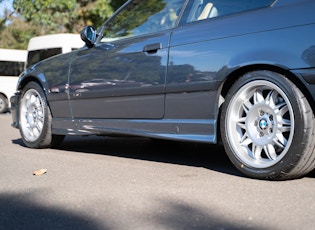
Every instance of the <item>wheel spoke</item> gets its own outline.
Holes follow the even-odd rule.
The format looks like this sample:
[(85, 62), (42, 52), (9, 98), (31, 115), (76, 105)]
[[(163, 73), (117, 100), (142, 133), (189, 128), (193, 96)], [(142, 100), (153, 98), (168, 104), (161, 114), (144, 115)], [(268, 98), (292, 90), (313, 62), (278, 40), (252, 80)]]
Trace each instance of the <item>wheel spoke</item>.
[(244, 101), (243, 105), (243, 109), (246, 114), (247, 114), (250, 109), (251, 109), (252, 105), (247, 99), (246, 101)]
[(261, 154), (263, 149), (262, 146), (261, 146), (254, 144), (252, 146), (252, 150), (251, 154), (254, 159), (259, 159), (261, 158)]
[(274, 108), (276, 105), (277, 97), (278, 93), (274, 90), (271, 90), (268, 94), (265, 100), (265, 103), (269, 105), (270, 107)]
[(251, 144), (252, 143), (252, 139), (250, 139), (246, 133), (245, 133), (242, 138), (240, 143), (242, 147), (243, 146), (247, 146)]
[(37, 122), (37, 126), (38, 130), (42, 130), (43, 128), (43, 121), (41, 120)]
[(39, 128), (36, 126), (32, 129), (32, 132), (35, 137), (39, 136), (40, 132)]
[(276, 136), (273, 140), (273, 143), (279, 147), (283, 149), (286, 145), (287, 144), (287, 140), (283, 135), (283, 134), (279, 132), (279, 134), (278, 132)]
[(26, 110), (30, 107), (31, 103), (31, 100), (27, 98), (26, 99), (26, 105), (25, 106)]
[(30, 104), (34, 104), (35, 103), (37, 98), (36, 97), (33, 93), (30, 98)]
[(269, 144), (265, 146), (264, 145), (264, 150), (267, 156), (270, 160), (276, 160), (277, 156), (276, 151), (273, 145)]
[(256, 104), (260, 103), (264, 101), (264, 98), (262, 94), (261, 90), (256, 90), (254, 93), (254, 104)]
[(282, 118), (278, 120), (278, 130), (282, 132), (290, 132), (291, 130), (291, 121), (287, 119), (282, 119)]
[(278, 103), (276, 106), (276, 109), (280, 110), (278, 111), (278, 115), (282, 116), (288, 112), (288, 107), (286, 103), (284, 102), (280, 102), (282, 103)]
[(245, 124), (246, 118), (247, 117), (242, 117), (238, 119), (236, 123), (238, 127), (239, 127), (245, 130), (246, 128)]
[(41, 102), (39, 97), (36, 97), (36, 99), (34, 103), (37, 109), (41, 107)]

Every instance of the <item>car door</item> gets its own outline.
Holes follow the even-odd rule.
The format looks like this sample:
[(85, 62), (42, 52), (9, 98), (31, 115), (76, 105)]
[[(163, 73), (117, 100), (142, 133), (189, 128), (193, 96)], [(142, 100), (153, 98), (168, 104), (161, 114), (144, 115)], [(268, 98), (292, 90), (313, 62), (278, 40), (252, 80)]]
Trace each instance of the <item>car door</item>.
[(104, 25), (105, 29), (99, 40), (94, 47), (88, 49), (80, 50), (73, 59), (70, 70), (69, 95), (73, 116), (75, 118), (162, 118), (164, 114), (165, 84), (166, 69), (168, 58), (168, 46), (171, 29), (175, 24), (177, 18), (176, 10), (181, 7), (184, 0), (159, 0), (154, 4), (150, 1), (144, 1), (136, 0), (131, 2), (114, 16)]
[[(201, 1), (193, 0), (189, 0), (178, 25), (179, 26), (173, 30), (170, 44), (168, 74), (166, 86), (165, 118), (180, 119), (191, 119), (208, 120), (211, 133), (214, 133), (218, 103), (223, 102), (223, 98), (219, 98), (218, 91), (226, 72), (230, 71), (229, 62), (235, 57), (234, 53), (240, 53), (247, 47), (259, 46), (253, 38), (252, 43), (246, 44), (242, 43), (241, 35), (253, 33), (256, 30), (263, 30), (256, 25), (259, 17), (263, 17), (266, 8), (272, 4), (275, 0), (263, 0), (259, 1), (247, 0), (205, 0)], [(261, 23), (261, 28), (265, 25)], [(252, 22), (252, 26), (248, 25)]]

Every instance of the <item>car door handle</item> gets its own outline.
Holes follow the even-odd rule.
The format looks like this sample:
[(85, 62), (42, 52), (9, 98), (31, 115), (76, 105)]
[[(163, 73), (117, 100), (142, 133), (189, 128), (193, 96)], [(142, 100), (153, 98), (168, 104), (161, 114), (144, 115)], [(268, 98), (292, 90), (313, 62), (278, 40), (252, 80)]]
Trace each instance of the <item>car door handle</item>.
[(143, 52), (146, 52), (150, 54), (152, 53), (156, 53), (159, 49), (162, 49), (162, 44), (160, 43), (152, 43), (154, 44), (149, 44), (145, 46), (144, 47)]

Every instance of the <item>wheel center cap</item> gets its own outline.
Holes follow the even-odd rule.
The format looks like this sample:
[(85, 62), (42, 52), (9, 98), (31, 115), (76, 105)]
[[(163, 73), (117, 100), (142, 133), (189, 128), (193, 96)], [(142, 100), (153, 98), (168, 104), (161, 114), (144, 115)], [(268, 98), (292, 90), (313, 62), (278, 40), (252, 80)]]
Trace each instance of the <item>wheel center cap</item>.
[(260, 129), (264, 130), (267, 129), (268, 125), (267, 121), (264, 119), (262, 119), (259, 121), (259, 125)]
[(38, 113), (36, 109), (34, 109), (32, 113), (33, 118), (34, 118), (35, 120), (38, 115)]

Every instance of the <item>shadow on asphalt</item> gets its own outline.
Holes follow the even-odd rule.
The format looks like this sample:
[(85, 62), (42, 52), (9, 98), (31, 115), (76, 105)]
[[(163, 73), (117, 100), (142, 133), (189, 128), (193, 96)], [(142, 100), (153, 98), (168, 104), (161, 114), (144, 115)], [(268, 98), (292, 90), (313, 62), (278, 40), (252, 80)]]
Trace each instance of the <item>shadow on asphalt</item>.
[[(66, 138), (58, 149), (66, 151), (71, 151), (95, 154), (107, 155), (128, 158), (175, 164), (206, 168), (210, 170), (241, 177), (246, 177), (234, 167), (228, 158), (222, 145), (220, 145), (197, 143), (149, 139), (145, 138), (121, 137), (89, 136), (66, 136)], [(21, 139), (13, 140), (13, 143), (25, 146)], [(305, 176), (306, 177), (315, 178), (315, 169), (312, 172)]]
[[(65, 138), (63, 143), (59, 149), (65, 151), (71, 151), (90, 154), (97, 154), (152, 161), (206, 168), (212, 170), (236, 176), (244, 177), (232, 164), (229, 160), (223, 148), (217, 145), (199, 144), (184, 142), (160, 141), (142, 138), (117, 138), (90, 136), (88, 137), (76, 137), (70, 136)], [(0, 194), (0, 230), (2, 225), (3, 229), (45, 229), (49, 230), (60, 229), (81, 229), (86, 230), (93, 229), (113, 229), (111, 218), (114, 218), (109, 215), (107, 220), (103, 220), (101, 223), (96, 219), (52, 207), (41, 206), (35, 205), (33, 201), (38, 194), (48, 191), (35, 190), (16, 194)], [(269, 229), (254, 223), (249, 226), (236, 223), (228, 218), (220, 215), (215, 208), (206, 211), (197, 206), (191, 205), (186, 205), (173, 198), (154, 201), (164, 206), (164, 212), (155, 211), (148, 217), (139, 216), (139, 218), (146, 218), (147, 222), (157, 223), (163, 229), (249, 229), (253, 230), (260, 229)], [(24, 146), (22, 139), (17, 139), (12, 142), (18, 145)], [(315, 179), (315, 173), (313, 172), (307, 176)]]
[[(225, 173), (235, 175), (242, 176), (230, 162), (221, 146), (202, 144), (198, 144), (183, 142), (160, 141), (142, 138), (114, 138), (93, 136), (85, 137), (66, 137), (59, 149), (65, 151), (71, 151), (89, 154), (95, 154), (106, 155), (151, 161), (200, 167)], [(0, 230), (1, 228), (1, 222), (4, 229), (44, 229), (50, 230), (61, 229), (75, 229), (92, 230), (103, 229), (101, 230), (113, 229), (112, 222), (110, 215), (100, 223), (97, 219), (84, 215), (80, 215), (61, 209), (37, 205), (34, 201), (38, 195), (49, 191), (36, 190), (34, 187), (34, 190), (15, 194), (0, 194)], [(151, 201), (163, 206), (164, 212), (156, 210), (148, 216), (139, 216), (140, 221), (143, 218), (148, 222), (155, 224), (163, 229), (244, 229), (259, 230), (260, 226), (253, 224), (249, 227), (220, 215), (215, 208), (206, 211), (198, 206), (188, 205), (175, 198), (170, 197)], [(17, 139), (12, 142), (18, 145), (25, 146), (21, 139)]]
[(64, 229), (88, 230), (105, 229), (111, 229), (103, 225), (101, 228), (96, 221), (85, 216), (72, 213), (61, 209), (50, 207), (37, 205), (34, 197), (43, 192), (50, 192), (48, 191), (34, 190), (30, 191), (26, 191), (23, 193), (0, 193), (0, 229), (23, 230), (34, 229), (45, 229), (49, 230)]
[[(121, 229), (121, 223), (124, 223), (124, 220), (120, 220), (120, 227), (116, 227), (112, 216), (104, 211), (102, 214), (105, 218), (100, 221), (96, 218), (89, 215), (85, 212), (81, 214), (67, 211), (63, 209), (45, 205), (38, 205), (34, 201), (39, 194), (49, 192), (44, 189), (33, 189), (33, 190), (20, 193), (0, 194), (0, 229), (19, 230), (35, 230), (39, 229), (52, 230), (102, 230)], [(162, 204), (164, 212), (162, 212), (158, 209), (148, 216), (141, 214), (137, 219), (137, 221), (141, 220), (145, 223), (149, 222), (152, 223), (150, 229), (164, 229), (204, 229), (255, 230), (263, 229), (260, 224), (252, 223), (249, 226), (243, 223), (236, 223), (232, 220), (223, 216), (214, 208), (206, 211), (197, 206), (191, 205), (187, 205), (173, 198), (162, 199), (153, 200), (153, 202), (158, 202), (161, 207)], [(128, 226), (128, 221), (126, 221), (126, 225), (123, 229), (133, 229)]]
[[(84, 153), (107, 155), (128, 158), (166, 163), (184, 165), (205, 168), (228, 174), (244, 177), (232, 164), (229, 160), (222, 146), (216, 145), (196, 143), (159, 140), (143, 138), (123, 137), (88, 136), (66, 136), (66, 137), (61, 145), (58, 149), (65, 151), (72, 151)], [(13, 143), (23, 146), (25, 146), (21, 139), (13, 140)]]
[(156, 140), (143, 138), (131, 138), (125, 137), (121, 138), (103, 137), (94, 137), (81, 137), (79, 140), (78, 137), (67, 137), (59, 149), (66, 150), (83, 152), (87, 153), (102, 154), (120, 157), (137, 159), (158, 162), (190, 166), (197, 167), (201, 167), (220, 172), (238, 176), (243, 176), (232, 164), (229, 160), (222, 146), (206, 144), (160, 140)]

